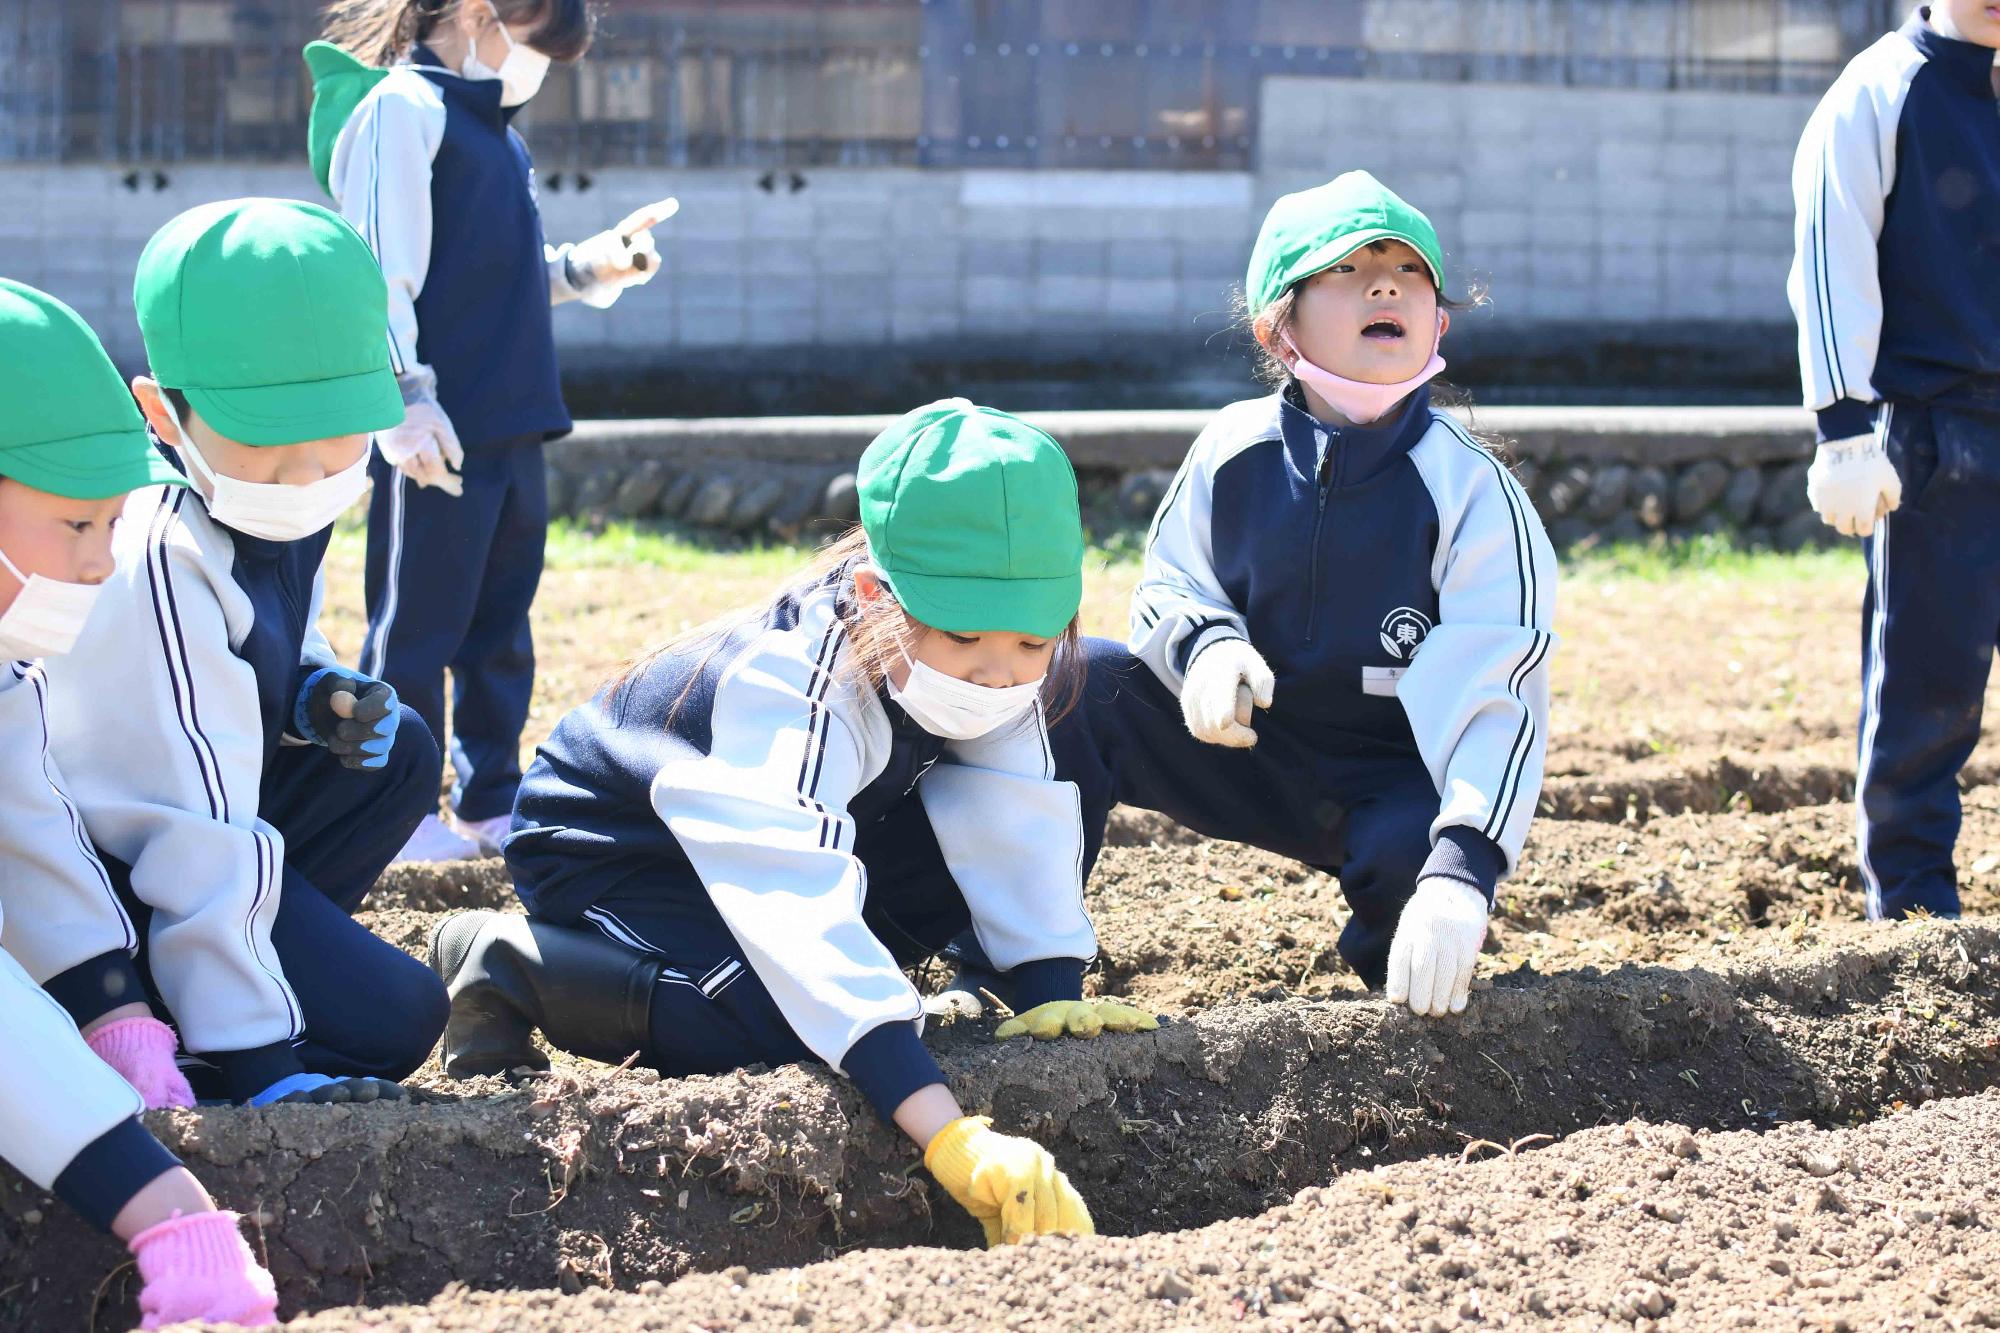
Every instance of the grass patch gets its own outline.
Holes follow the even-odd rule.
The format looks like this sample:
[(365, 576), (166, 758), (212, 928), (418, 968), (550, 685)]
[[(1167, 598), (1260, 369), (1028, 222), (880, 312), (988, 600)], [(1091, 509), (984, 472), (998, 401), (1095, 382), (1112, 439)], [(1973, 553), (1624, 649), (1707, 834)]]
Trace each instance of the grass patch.
[(1858, 543), (1792, 553), (1743, 546), (1728, 536), (1712, 535), (1688, 539), (1598, 547), (1570, 554), (1563, 559), (1564, 574), (1587, 581), (1614, 579), (1662, 581), (1693, 576), (1743, 583), (1861, 579), (1866, 569)]

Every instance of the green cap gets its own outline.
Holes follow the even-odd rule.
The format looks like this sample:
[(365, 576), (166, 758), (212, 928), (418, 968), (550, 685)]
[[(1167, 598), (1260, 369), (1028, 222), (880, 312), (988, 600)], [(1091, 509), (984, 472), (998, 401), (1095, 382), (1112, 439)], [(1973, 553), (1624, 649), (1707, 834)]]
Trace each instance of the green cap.
[(1049, 435), (1014, 416), (957, 398), (941, 400), (906, 414), (875, 438), (862, 457), (856, 477), (861, 519), (875, 562), (904, 610), (928, 627), (959, 633), (1002, 631), (1044, 637), (1059, 635), (1076, 615), (1081, 601), (1083, 538), (1075, 473), (1061, 448)]
[(332, 191), (329, 183), (332, 154), (338, 137), (359, 104), (389, 71), (366, 64), (337, 45), (324, 41), (313, 41), (301, 51), (312, 79), (313, 95), (308, 125), (308, 155), (310, 167), (323, 190)]
[(179, 473), (154, 449), (134, 400), (96, 335), (72, 309), (44, 292), (0, 278), (0, 403), (0, 474), (40, 491), (80, 500), (106, 499), (152, 484), (185, 484)]
[(1336, 263), (1363, 246), (1378, 240), (1403, 241), (1418, 251), (1429, 265), (1434, 284), (1440, 293), (1446, 287), (1443, 259), (1436, 231), (1427, 217), (1363, 170), (1346, 172), (1324, 185), (1283, 196), (1274, 203), (1260, 229), (1249, 263), (1245, 289), (1248, 308), (1253, 316), (1280, 297), (1291, 285)]
[(162, 385), (180, 390), (200, 416), (221, 435), (246, 445), (273, 446), (387, 429), (403, 420), (402, 397), (388, 359), (386, 284), (375, 257), (358, 233), (340, 216), (318, 205), (270, 198), (247, 198), (207, 204), (184, 212), (155, 233), (140, 257), (133, 293), (151, 371)]

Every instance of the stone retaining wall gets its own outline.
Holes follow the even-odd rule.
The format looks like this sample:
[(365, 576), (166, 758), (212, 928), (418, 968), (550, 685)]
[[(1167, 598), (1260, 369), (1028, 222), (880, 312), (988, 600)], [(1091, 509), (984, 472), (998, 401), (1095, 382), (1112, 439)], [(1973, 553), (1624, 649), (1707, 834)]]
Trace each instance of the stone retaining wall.
[[(1533, 499), (1558, 547), (1728, 532), (1751, 544), (1797, 550), (1829, 533), (1805, 505), (1805, 469), (1813, 447), (1810, 417), (1788, 408), (1483, 408), (1467, 417), (1474, 429), (1503, 452)], [(665, 520), (720, 533), (794, 538), (849, 523), (857, 516), (852, 466), (890, 416), (588, 421), (548, 453), (552, 512), (594, 521), (625, 519)], [(1070, 451), (1092, 515), (1136, 525), (1147, 523), (1182, 457), (1209, 417), (1204, 411), (1028, 413)]]

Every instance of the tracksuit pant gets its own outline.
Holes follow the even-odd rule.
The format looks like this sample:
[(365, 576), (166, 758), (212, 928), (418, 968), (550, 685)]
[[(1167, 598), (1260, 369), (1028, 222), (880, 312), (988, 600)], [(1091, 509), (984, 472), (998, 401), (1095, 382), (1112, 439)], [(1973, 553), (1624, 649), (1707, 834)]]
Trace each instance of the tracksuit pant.
[(1903, 482), (1903, 499), (1864, 542), (1869, 574), (1862, 619), (1862, 689), (1857, 768), (1857, 849), (1868, 918), (1900, 918), (1917, 911), (1956, 916), (1960, 907), (1953, 853), (1962, 818), (1957, 776), (1980, 736), (1984, 694), (2000, 629), (2000, 389), (1957, 394), (1949, 405), (1885, 404), (1878, 422)]
[[(350, 771), (319, 746), (280, 747), (267, 768), (260, 792), (260, 814), (285, 838), (281, 896), (271, 935), (273, 950), (299, 1006), (302, 1032), (294, 1042), (191, 1060), (185, 1070), (198, 1098), (245, 1099), (299, 1069), (336, 1076), (405, 1077), (425, 1061), (442, 1032), (450, 1007), (442, 983), (424, 963), (370, 932), (350, 915), (426, 814), (434, 810), (441, 769), (439, 751), (420, 717), (404, 705), (386, 769)], [(144, 942), (135, 960), (120, 951), (93, 959), (48, 979), (47, 987), (81, 1026), (142, 994), (170, 1021), (149, 973)], [(152, 910), (131, 893), (129, 867), (107, 855), (102, 860), (142, 942), (148, 938)]]
[(99, 1230), (108, 1231), (118, 1212), (147, 1184), (181, 1163), (137, 1119), (144, 1106), (138, 1093), (86, 1046), (72, 1018), (6, 953), (0, 952), (0, 1095), (0, 1157), (42, 1189), (50, 1189)]
[[(661, 958), (665, 969), (651, 994), (648, 1065), (670, 1075), (722, 1072), (752, 1064), (815, 1062), (818, 1058), (799, 1040), (699, 882), (678, 875), (672, 883), (652, 884), (623, 876), (585, 911), (580, 926), (592, 927), (621, 944)], [(936, 954), (970, 923), (970, 911), (938, 848), (920, 799), (913, 795), (856, 833), (855, 855), (868, 870), (863, 922), (901, 965), (908, 968)], [(607, 1051), (580, 1051), (583, 1055), (603, 1059)]]
[(542, 572), (549, 513), (540, 433), (467, 450), (462, 472), (463, 495), (455, 498), (438, 489), (418, 486), (373, 453), (364, 586), (369, 623), (360, 664), (362, 671), (389, 682), (440, 739), (445, 736), (445, 671), (452, 672), (452, 700), (449, 751), (456, 777), (452, 804), (462, 819), (483, 820), (511, 812), (521, 776), (519, 745), (530, 707), (535, 665), (529, 614)]
[(1420, 757), (1412, 750), (1358, 738), (1335, 749), (1303, 737), (1267, 713), (1257, 715), (1258, 745), (1240, 750), (1202, 743), (1189, 735), (1177, 700), (1143, 662), (1112, 640), (1086, 639), (1088, 672), (1082, 700), (1050, 733), (1059, 776), (1078, 783), (1085, 818), (1087, 866), (1094, 865), (1111, 808), (1118, 802), (1160, 812), (1198, 833), (1279, 853), (1337, 877), (1353, 913), (1337, 943), (1338, 952), (1371, 988), (1384, 985), (1392, 933), (1431, 851), (1430, 825), (1439, 811), (1439, 795)]

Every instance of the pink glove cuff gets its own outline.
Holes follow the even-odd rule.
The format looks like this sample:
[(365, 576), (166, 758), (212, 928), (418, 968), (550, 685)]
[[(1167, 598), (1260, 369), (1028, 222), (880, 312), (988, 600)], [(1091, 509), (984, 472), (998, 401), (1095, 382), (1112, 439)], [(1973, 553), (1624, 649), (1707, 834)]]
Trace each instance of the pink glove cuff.
[(147, 1109), (190, 1108), (196, 1104), (190, 1085), (174, 1061), (178, 1042), (172, 1029), (153, 1017), (134, 1017), (107, 1024), (85, 1038), (91, 1050), (139, 1092)]
[(238, 1228), (238, 1213), (218, 1211), (176, 1216), (138, 1233), (129, 1244), (143, 1284), (139, 1301), (145, 1330), (185, 1321), (228, 1322), (250, 1327), (275, 1324), (276, 1296), (273, 1281), (251, 1251)]

